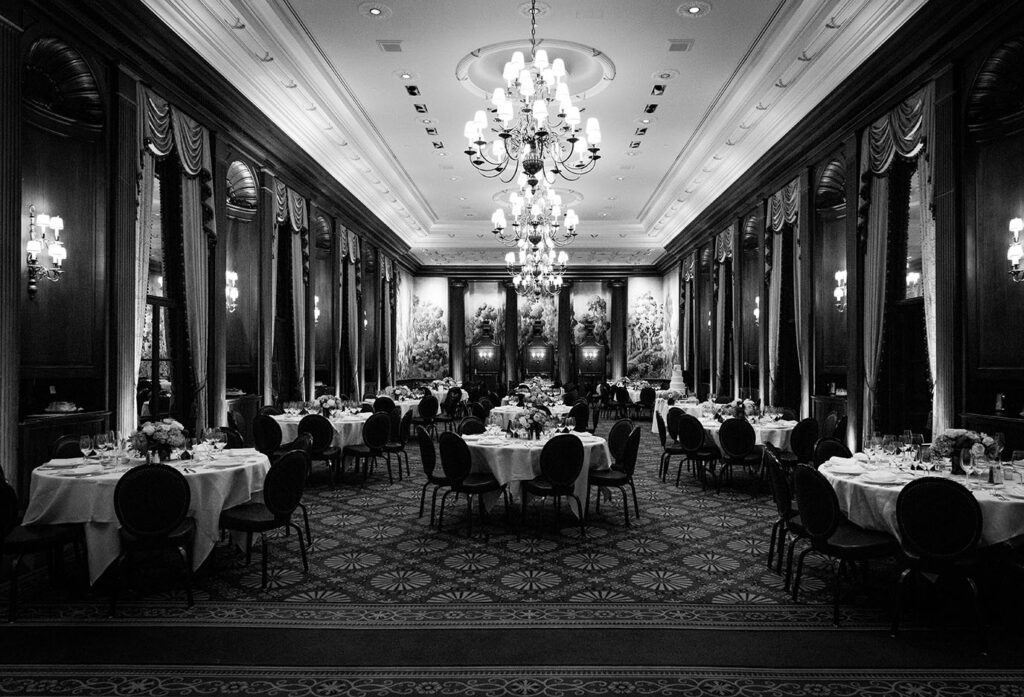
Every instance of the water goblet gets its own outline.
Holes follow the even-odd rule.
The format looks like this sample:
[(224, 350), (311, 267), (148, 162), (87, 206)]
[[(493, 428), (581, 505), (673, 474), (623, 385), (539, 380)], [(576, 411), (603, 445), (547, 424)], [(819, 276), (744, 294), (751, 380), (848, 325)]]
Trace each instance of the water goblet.
[(933, 470), (934, 464), (932, 456), (931, 447), (923, 444), (915, 447), (917, 447), (916, 459), (921, 469), (929, 472)]
[(998, 462), (1001, 458), (1000, 456), (1005, 447), (1005, 435), (1000, 432), (992, 434), (994, 442), (990, 449), (994, 459)]
[(965, 480), (964, 485), (969, 488), (970, 481), (969, 478), (975, 472), (974, 459), (971, 448), (963, 448), (961, 451), (961, 466), (964, 471)]
[(571, 416), (565, 416), (565, 426), (569, 431), (575, 430), (576, 422), (575, 417)]
[(1011, 464), (1012, 470), (1018, 475), (1018, 480), (1023, 487), (1024, 485), (1024, 450), (1014, 450), (1011, 454)]
[(81, 451), (84, 458), (89, 458), (93, 450), (93, 440), (92, 436), (86, 435), (80, 435), (78, 443)]

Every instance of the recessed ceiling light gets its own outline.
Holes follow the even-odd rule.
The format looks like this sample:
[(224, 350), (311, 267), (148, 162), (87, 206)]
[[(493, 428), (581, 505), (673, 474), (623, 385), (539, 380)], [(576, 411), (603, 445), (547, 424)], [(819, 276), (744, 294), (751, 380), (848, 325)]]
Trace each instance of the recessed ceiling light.
[(610, 196), (606, 198), (608, 199), (606, 200), (612, 201), (617, 200), (617, 197), (615, 196)]
[[(376, 16), (378, 16), (383, 12), (379, 9), (381, 8), (373, 7), (368, 10), (370, 14)], [(694, 9), (696, 8), (692, 8), (690, 9)]]
[(621, 176), (617, 176), (616, 179), (618, 181), (624, 181), (625, 177)]
[(407, 80), (412, 78), (412, 74), (407, 72), (400, 73), (400, 77)]
[(452, 176), (448, 178), (450, 179), (449, 180), (454, 182), (456, 181), (460, 181), (461, 179), (461, 177), (456, 176)]
[(467, 197), (463, 196), (460, 196), (458, 197), (460, 201), (464, 201), (467, 200)]
[(365, 2), (359, 5), (359, 12), (365, 17), (376, 20), (385, 20), (390, 18), (393, 14), (391, 8), (381, 2), (375, 1), (370, 2)]
[(702, 0), (690, 0), (677, 7), (677, 13), (681, 16), (694, 18), (707, 16), (710, 12), (712, 8), (710, 3)]

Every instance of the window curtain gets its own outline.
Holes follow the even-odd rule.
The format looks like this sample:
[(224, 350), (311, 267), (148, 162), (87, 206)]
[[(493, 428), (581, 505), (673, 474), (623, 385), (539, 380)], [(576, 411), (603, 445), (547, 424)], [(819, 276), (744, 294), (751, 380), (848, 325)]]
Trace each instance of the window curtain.
[(346, 293), (347, 301), (346, 316), (348, 328), (348, 355), (352, 378), (350, 387), (353, 393), (353, 398), (361, 398), (363, 393), (363, 380), (362, 363), (360, 353), (360, 333), (362, 329), (357, 293), (358, 289), (356, 276), (359, 268), (360, 250), (359, 238), (353, 231), (346, 231), (348, 255), (348, 266), (346, 270), (346, 280), (347, 286)]
[[(208, 130), (148, 89), (142, 87), (142, 128), (144, 148), (153, 156), (164, 157), (176, 149), (182, 169), (182, 222), (185, 286), (185, 308), (194, 392), (195, 418), (195, 431), (200, 432), (207, 427), (210, 395), (207, 383), (207, 364), (209, 337), (209, 287), (208, 283), (209, 247), (216, 243), (215, 221), (213, 214), (211, 177), (212, 163)], [(147, 214), (137, 225), (137, 233), (148, 232), (152, 223), (152, 188), (149, 189), (149, 203), (140, 203), (141, 212)], [(145, 262), (148, 276), (148, 242), (138, 240), (136, 253), (147, 251), (145, 260), (137, 259), (137, 269)], [(143, 168), (148, 158), (143, 154)], [(138, 354), (141, 359), (141, 345)]]
[[(151, 251), (151, 239), (153, 219), (153, 199), (155, 188), (155, 157), (141, 148), (141, 134), (144, 130), (139, 125), (141, 160), (141, 179), (139, 186), (136, 221), (135, 296), (133, 373), (134, 388), (131, 394), (122, 394), (118, 396), (118, 410), (117, 423), (124, 425), (137, 423), (136, 399), (139, 371), (141, 366), (143, 347), (143, 338), (146, 333), (145, 321), (149, 278), (149, 262)], [(144, 104), (144, 96), (140, 95), (139, 103)], [(144, 115), (146, 110), (140, 109), (140, 115)], [(144, 93), (144, 88), (140, 86), (139, 91)]]
[[(691, 366), (692, 343), (694, 334), (694, 326), (693, 287), (695, 271), (696, 252), (684, 259), (682, 271), (683, 338), (682, 343), (682, 370), (689, 370)], [(694, 378), (694, 383), (698, 382)]]
[(395, 277), (393, 263), (391, 259), (381, 254), (382, 260), (381, 267), (383, 272), (384, 280), (382, 301), (383, 307), (383, 333), (384, 343), (381, 387), (394, 384), (393, 359), (393, 343), (392, 320), (394, 311), (393, 302)]
[(726, 316), (729, 303), (730, 273), (729, 261), (732, 257), (734, 230), (731, 225), (727, 230), (723, 231), (716, 236), (715, 243), (715, 260), (717, 267), (717, 284), (715, 304), (715, 343), (713, 381), (713, 389), (718, 395), (729, 386), (722, 385), (722, 379), (728, 358), (726, 340)]
[(291, 294), (293, 325), (294, 329), (296, 381), (302, 400), (312, 399), (313, 395), (308, 393), (306, 381), (307, 346), (306, 323), (306, 291), (309, 280), (308, 206), (305, 198), (289, 189), (287, 193), (288, 216), (290, 221), (291, 237)]
[(860, 204), (858, 214), (858, 226), (865, 253), (864, 302), (864, 352), (865, 377), (862, 434), (866, 439), (873, 429), (874, 402), (881, 354), (884, 322), (886, 252), (888, 241), (888, 219), (889, 191), (887, 175), (896, 156), (909, 160), (916, 159), (926, 167), (919, 174), (922, 191), (922, 217), (932, 226), (930, 260), (923, 259), (923, 266), (931, 265), (923, 270), (927, 343), (933, 383), (933, 433), (949, 425), (947, 386), (935, 374), (935, 319), (934, 315), (935, 287), (934, 232), (930, 167), (925, 156), (927, 144), (932, 140), (932, 116), (934, 108), (934, 84), (929, 84), (874, 122), (862, 135), (860, 171)]
[(768, 199), (767, 227), (770, 234), (766, 235), (766, 244), (770, 246), (770, 260), (768, 306), (768, 345), (769, 402), (774, 405), (777, 397), (776, 379), (779, 359), (779, 334), (781, 318), (783, 271), (784, 232), (787, 225), (791, 227), (793, 236), (794, 304), (797, 356), (797, 364), (802, 366), (800, 338), (801, 334), (801, 305), (799, 259), (799, 179), (794, 179)]

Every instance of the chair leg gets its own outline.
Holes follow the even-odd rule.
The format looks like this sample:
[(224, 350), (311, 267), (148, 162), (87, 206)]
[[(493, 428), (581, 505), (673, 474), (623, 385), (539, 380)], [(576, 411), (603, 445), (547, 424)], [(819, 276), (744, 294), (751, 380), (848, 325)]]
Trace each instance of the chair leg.
[(303, 542), (302, 530), (296, 525), (294, 525), (297, 534), (299, 538), (299, 544), (304, 570), (307, 574), (309, 570), (306, 546)]
[(834, 592), (833, 605), (833, 625), (839, 628), (839, 610), (841, 583), (842, 573), (846, 566), (845, 560), (841, 560), (835, 569), (833, 594)]
[(266, 589), (268, 582), (268, 550), (265, 535), (262, 531), (260, 534), (261, 542), (261, 589)]
[[(430, 484), (429, 480), (424, 483), (421, 492), (420, 508), (419, 511), (418, 518), (422, 518), (424, 513), (425, 503), (425, 496), (427, 488)], [(435, 488), (435, 495), (436, 493), (436, 486)]]
[[(445, 504), (447, 497), (451, 492), (452, 490), (450, 489), (442, 495), (441, 504), (438, 520), (438, 528), (439, 530), (443, 529), (443, 519), (445, 508)], [(435, 497), (437, 490), (435, 487)]]
[(473, 524), (472, 497), (471, 495), (467, 494), (466, 500), (467, 504), (468, 524), (467, 533), (467, 537), (472, 538)]
[(585, 503), (583, 510), (584, 517), (585, 516), (589, 515), (590, 494), (592, 487), (588, 485), (586, 494)]
[(769, 553), (767, 563), (767, 567), (770, 571), (773, 566), (773, 559), (775, 552), (777, 537), (780, 531), (780, 527), (783, 522), (781, 519), (772, 525), (770, 538)]
[(799, 588), (803, 567), (805, 557), (811, 550), (810, 546), (802, 551), (798, 559), (796, 575), (793, 581), (792, 588), (792, 598), (795, 603), (798, 597)]
[(251, 563), (252, 539), (252, 532), (248, 532), (246, 538), (246, 567)]
[(964, 579), (971, 593), (972, 604), (976, 622), (977, 638), (981, 647), (983, 656), (988, 654), (988, 641), (984, 623), (977, 585), (975, 581), (969, 576), (965, 576)]
[(580, 499), (574, 492), (572, 495), (577, 504), (577, 508), (580, 512), (579, 521), (581, 535), (584, 536), (586, 535), (585, 521), (585, 512), (583, 508)]
[(432, 498), (431, 508), (430, 525), (433, 526), (435, 521), (435, 510), (437, 498), (437, 494), (440, 487), (435, 486), (433, 491)]
[(636, 519), (640, 517), (638, 502), (635, 485), (631, 476), (628, 482), (631, 489), (634, 506), (635, 515)]
[(520, 531), (517, 539), (521, 539), (521, 531), (525, 528), (527, 515), (528, 499), (529, 494), (525, 489), (522, 490), (520, 519)]
[(893, 615), (893, 623), (891, 629), (891, 636), (895, 638), (898, 632), (904, 603), (907, 593), (908, 579), (913, 572), (912, 568), (907, 567), (901, 574), (898, 580), (895, 596), (895, 605)]
[(624, 487), (619, 487), (622, 497), (624, 510), (625, 524), (628, 527), (630, 527), (630, 521), (628, 503), (628, 498)]
[(188, 607), (192, 607), (194, 603), (192, 585), (192, 570), (191, 555), (186, 547), (179, 547), (178, 551), (184, 567), (184, 582), (186, 593)]
[[(18, 589), (18, 577), (22, 556), (18, 555), (13, 558), (11, 570), (11, 577), (9, 587), (8, 618), (8, 622), (14, 622), (16, 618), (16, 608)], [(112, 609), (111, 614), (114, 614)]]
[(795, 545), (799, 538), (798, 539), (795, 535), (790, 541), (787, 553), (786, 566), (786, 571), (784, 581), (784, 590), (790, 590), (793, 566), (793, 557)]

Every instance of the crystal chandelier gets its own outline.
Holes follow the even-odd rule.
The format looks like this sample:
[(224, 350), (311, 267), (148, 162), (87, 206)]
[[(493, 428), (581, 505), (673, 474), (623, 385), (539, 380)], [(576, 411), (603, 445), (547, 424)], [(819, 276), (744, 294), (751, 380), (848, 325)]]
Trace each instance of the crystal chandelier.
[(505, 259), (508, 272), (512, 276), (513, 286), (519, 295), (537, 297), (552, 296), (558, 293), (563, 284), (563, 278), (568, 257), (567, 253), (563, 250), (556, 252), (553, 241), (549, 238), (543, 236), (538, 240), (532, 241), (527, 238), (520, 238), (518, 255), (511, 251), (507, 253)]
[[(531, 63), (526, 65), (522, 51), (515, 51), (503, 70), (504, 88), (495, 88), (490, 101), (493, 127), (485, 110), (477, 111), (473, 120), (466, 123), (464, 134), (468, 141), (466, 153), (474, 166), (488, 178), (501, 177), (506, 184), (514, 179), (521, 168), (530, 186), (534, 188), (542, 180), (552, 183), (556, 175), (573, 182), (583, 174), (591, 171), (599, 158), (600, 128), (597, 118), (587, 118), (583, 138), (580, 134), (581, 110), (572, 103), (563, 59), (557, 58), (549, 62), (547, 51), (536, 48), (536, 0), (531, 1)], [(488, 144), (486, 138), (489, 130), (498, 136)]]
[(579, 219), (574, 210), (569, 209), (562, 220), (561, 198), (554, 189), (550, 188), (537, 192), (525, 182), (525, 175), (520, 174), (520, 191), (511, 193), (509, 197), (509, 208), (511, 219), (510, 228), (503, 208), (497, 208), (491, 218), (493, 226), (492, 232), (500, 242), (509, 246), (517, 244), (523, 238), (538, 238), (545, 237), (551, 240), (555, 246), (561, 247), (572, 242), (575, 237)]

